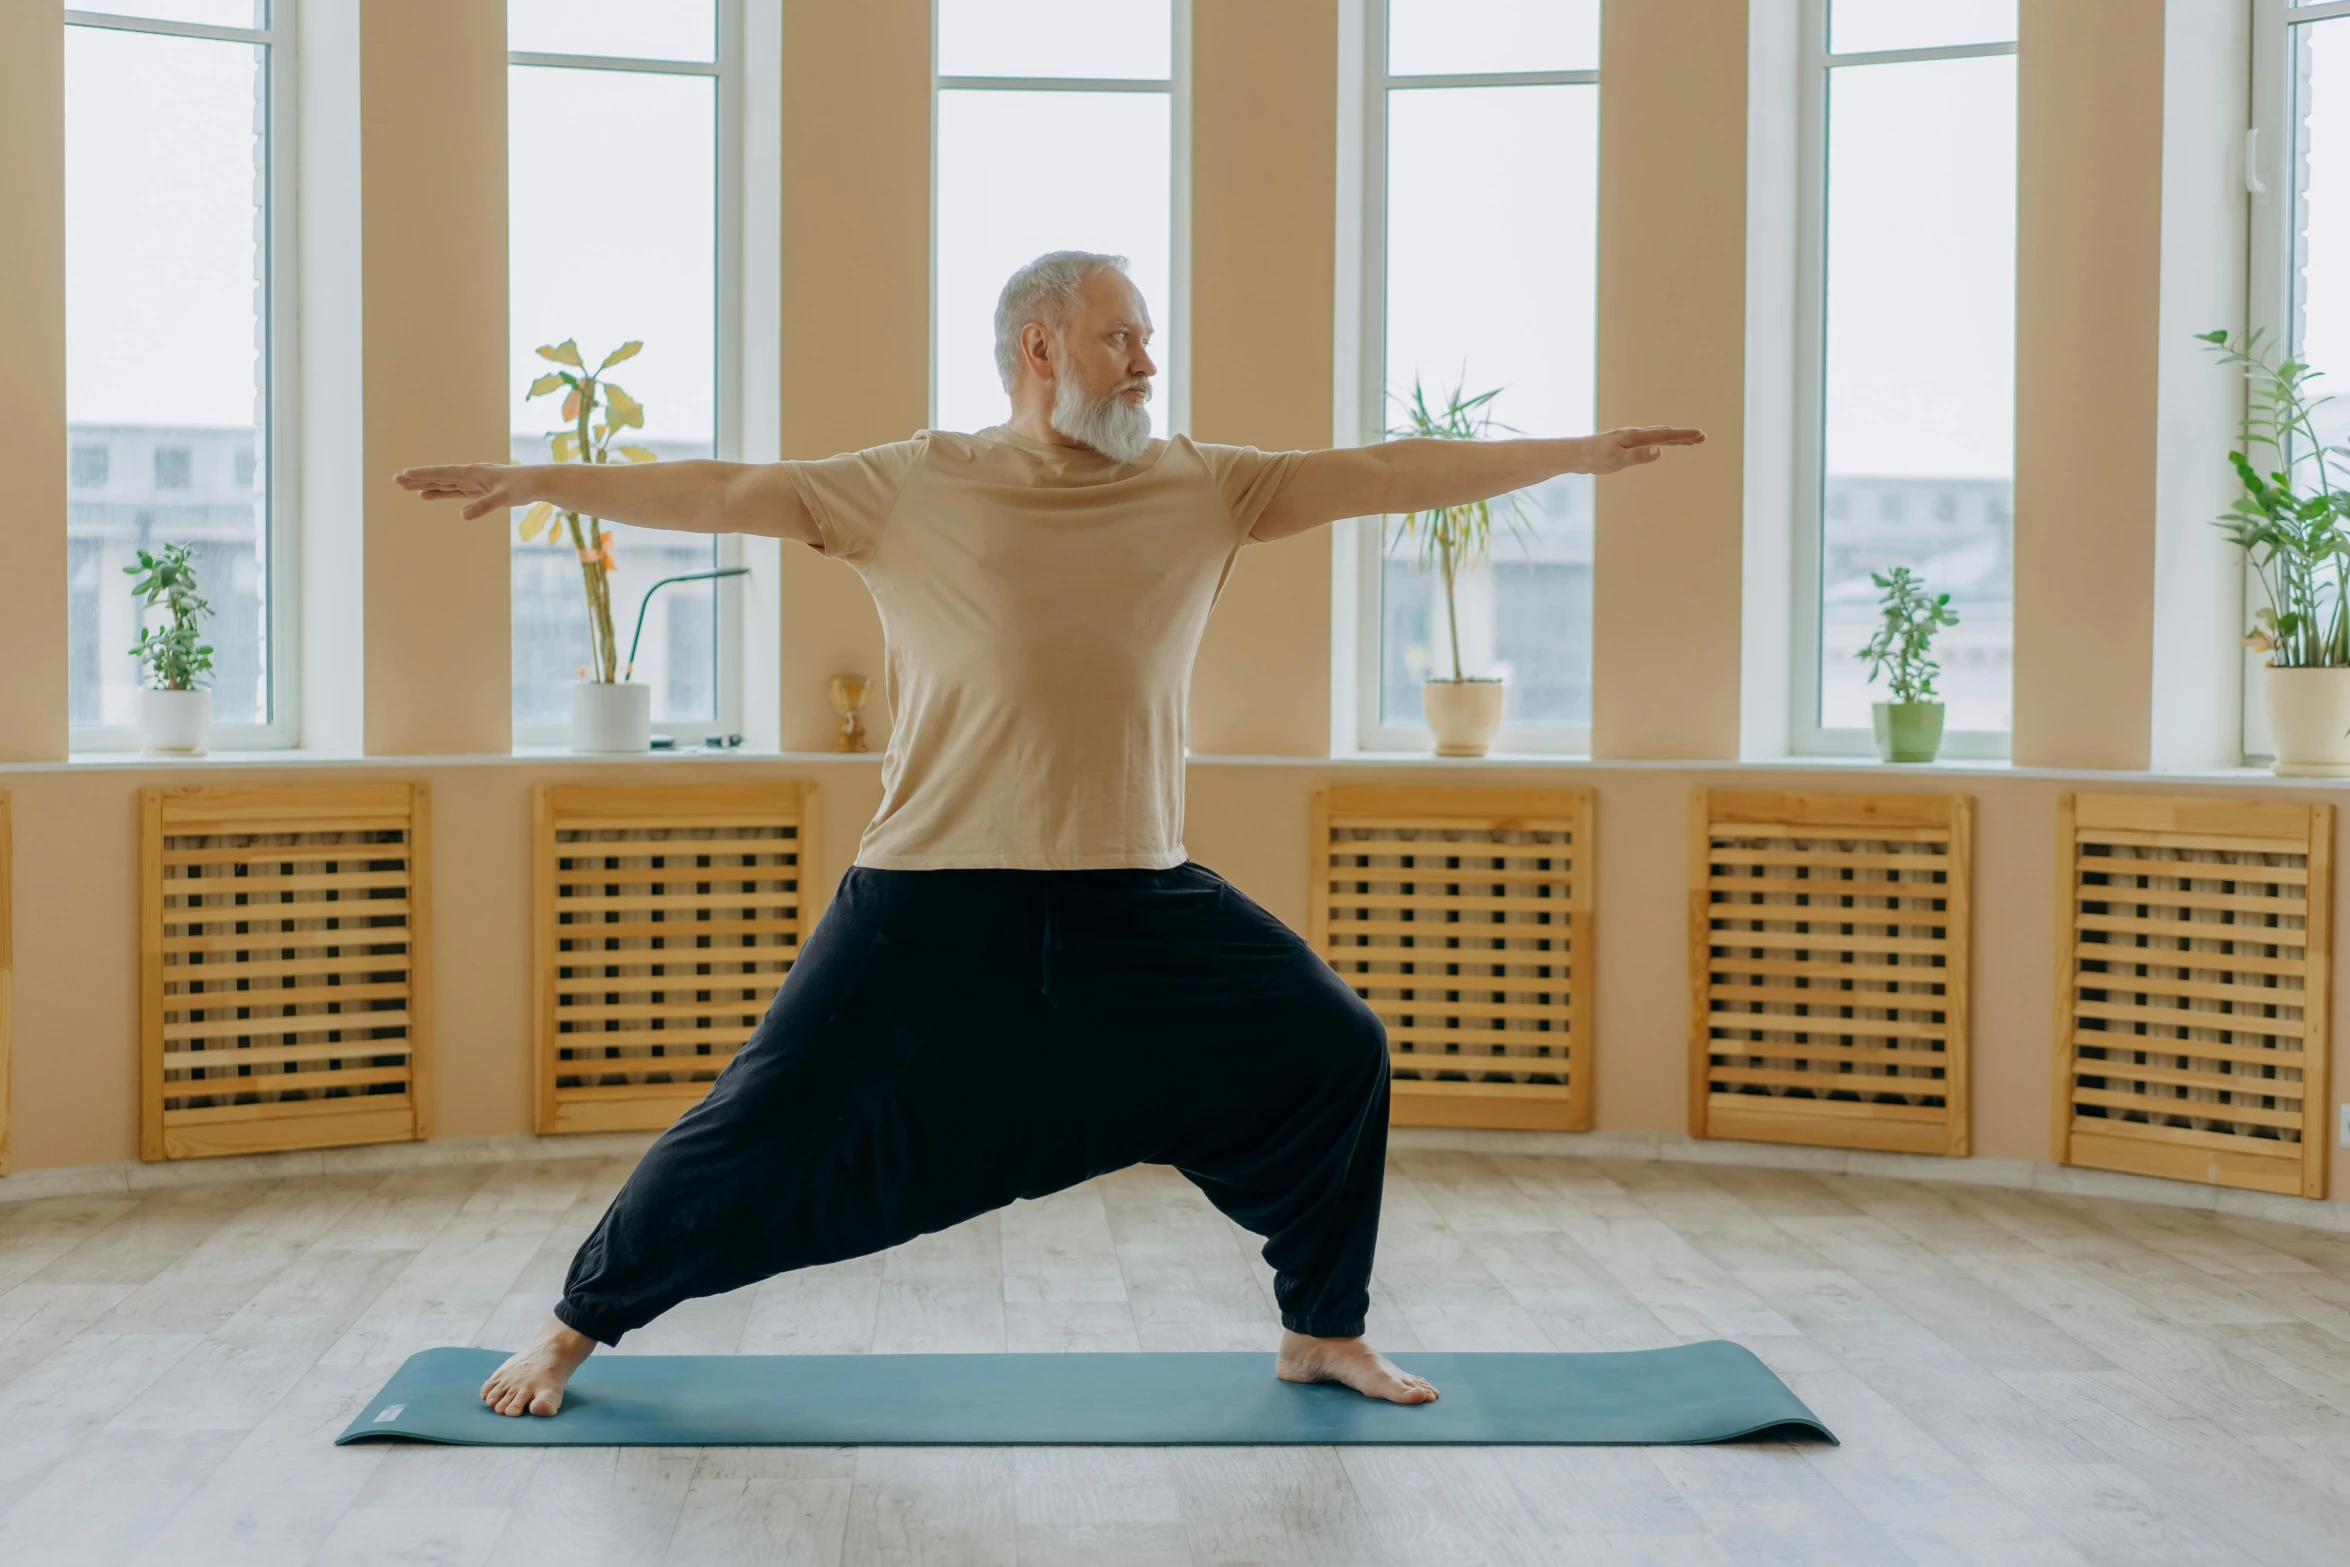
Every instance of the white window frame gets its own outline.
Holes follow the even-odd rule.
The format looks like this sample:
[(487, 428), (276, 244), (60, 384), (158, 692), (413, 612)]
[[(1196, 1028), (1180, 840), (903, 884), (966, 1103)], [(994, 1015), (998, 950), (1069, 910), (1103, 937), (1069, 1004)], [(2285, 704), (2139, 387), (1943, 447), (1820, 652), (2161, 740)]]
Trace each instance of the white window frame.
[[(1873, 734), (1864, 728), (1820, 724), (1824, 478), (1827, 226), (1828, 208), (1827, 125), (1830, 72), (1839, 67), (2014, 56), (2018, 45), (2008, 42), (1836, 54), (1828, 53), (1830, 0), (1806, 0), (1801, 23), (1799, 125), (1800, 140), (1795, 487), (1793, 506), (1794, 585), (1792, 609), (1790, 748), (1800, 756), (1862, 756), (1876, 754)], [(1946, 730), (1940, 754), (1953, 759), (2005, 759), (2010, 754), (2010, 730)]]
[(1190, 432), (1191, 200), (1192, 0), (1170, 0), (1170, 76), (1104, 78), (947, 75), (937, 72), (939, 4), (931, 5), (933, 84), (930, 101), (932, 110), (929, 335), (929, 420), (937, 424), (939, 330), (937, 316), (939, 264), (938, 135), (940, 92), (951, 91), (1144, 93), (1167, 95), (1170, 109), (1169, 228), (1169, 321), (1158, 342), (1167, 391), (1165, 403), (1168, 436)]
[[(268, 717), (261, 723), (215, 724), (211, 744), (216, 751), (290, 750), (300, 742), (300, 621), (301, 477), (298, 208), (299, 164), (297, 0), (271, 0), (267, 27), (232, 27), (158, 20), (71, 8), (61, 14), (64, 26), (242, 43), (268, 48), (267, 100), (263, 139), (269, 209), (263, 271), (268, 343), (255, 481), (262, 501), (264, 643), (261, 652)], [(141, 743), (136, 724), (72, 725), (68, 745), (72, 752), (136, 751)]]
[[(2294, 5), (2288, 0), (2253, 0), (2251, 119), (2244, 150), (2246, 195), (2250, 213), (2247, 321), (2251, 328), (2264, 330), (2272, 346), (2296, 347), (2299, 306), (2293, 287), (2293, 234), (2298, 203), (2293, 181), (2296, 171), (2288, 119), (2294, 88), (2291, 30), (2301, 25), (2350, 17), (2350, 0)], [(2265, 656), (2248, 650), (2243, 656), (2243, 749), (2248, 763), (2274, 758), (2274, 744), (2267, 727), (2263, 683)], [(2263, 603), (2258, 578), (2246, 571), (2245, 624)]]
[[(1387, 92), (1397, 88), (1545, 86), (1600, 86), (1600, 70), (1580, 70), (1397, 76), (1388, 71), (1389, 0), (1363, 0), (1360, 62), (1345, 62), (1341, 68), (1360, 71), (1360, 285), (1340, 292), (1358, 298), (1360, 313), (1353, 327), (1359, 346), (1354, 415), (1357, 445), (1384, 441), (1391, 414), (1386, 383), (1386, 276)], [(1354, 622), (1354, 749), (1363, 752), (1427, 752), (1434, 740), (1426, 725), (1391, 725), (1382, 719), (1383, 572), (1386, 517), (1366, 517), (1340, 523), (1336, 563), (1341, 583), (1352, 587), (1352, 612), (1335, 618)], [(1590, 726), (1508, 725), (1500, 732), (1498, 749), (1507, 753), (1589, 755)]]
[[(716, 277), (714, 286), (713, 453), (719, 461), (742, 461), (744, 223), (746, 164), (742, 139), (744, 83), (744, 0), (717, 0), (714, 60), (703, 62), (510, 50), (507, 65), (706, 77), (716, 81), (715, 150)], [(745, 653), (743, 593), (746, 577), (713, 581), (714, 633), (714, 718), (654, 721), (651, 734), (686, 742), (743, 732)], [(517, 748), (567, 745), (570, 727), (564, 722), (530, 724), (516, 722), (512, 739)], [(714, 570), (750, 565), (740, 535), (716, 535)], [(615, 624), (615, 637), (628, 638), (631, 628)]]

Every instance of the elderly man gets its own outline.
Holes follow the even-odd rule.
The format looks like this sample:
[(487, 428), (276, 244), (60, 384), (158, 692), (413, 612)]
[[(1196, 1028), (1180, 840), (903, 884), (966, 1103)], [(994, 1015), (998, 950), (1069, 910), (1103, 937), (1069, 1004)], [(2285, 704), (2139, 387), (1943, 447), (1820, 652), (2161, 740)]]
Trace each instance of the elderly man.
[(892, 730), (881, 772), (884, 797), (850, 869), (759, 1028), (708, 1093), (653, 1146), (576, 1256), (551, 1319), (481, 1390), (501, 1414), (552, 1416), (583, 1359), (684, 1299), (730, 1290), (784, 1271), (866, 1254), (1136, 1162), (1171, 1164), (1264, 1243), (1283, 1327), (1276, 1375), (1414, 1404), (1438, 1395), (1363, 1339), (1382, 1187), (1389, 1076), (1382, 1023), (1294, 933), (1185, 852), (1181, 841), (1188, 676), (1211, 608), (1243, 548), (1355, 516), (1414, 512), (1504, 494), (1567, 472), (1610, 473), (1704, 439), (1694, 429), (1629, 429), (1583, 438), (1460, 443), (1411, 439), (1357, 449), (1275, 453), (1150, 436), (1151, 317), (1121, 258), (1062, 251), (1022, 267), (1001, 292), (995, 346), (1011, 418), (977, 434), (934, 433), (817, 462), (425, 467), (401, 474), (402, 485), (481, 518), (540, 501), (641, 527), (783, 536), (851, 564), (872, 592), (884, 622)]

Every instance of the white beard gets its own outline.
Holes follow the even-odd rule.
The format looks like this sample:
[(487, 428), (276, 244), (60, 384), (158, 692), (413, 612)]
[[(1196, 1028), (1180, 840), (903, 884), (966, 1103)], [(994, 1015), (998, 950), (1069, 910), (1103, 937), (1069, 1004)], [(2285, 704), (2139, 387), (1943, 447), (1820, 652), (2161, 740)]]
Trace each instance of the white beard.
[[(1149, 383), (1139, 378), (1126, 381), (1097, 398), (1080, 385), (1073, 375), (1061, 375), (1049, 423), (1054, 431), (1119, 462), (1131, 462), (1143, 455), (1151, 438), (1151, 420), (1148, 408)], [(1141, 403), (1129, 407), (1118, 394), (1139, 386), (1145, 395)]]

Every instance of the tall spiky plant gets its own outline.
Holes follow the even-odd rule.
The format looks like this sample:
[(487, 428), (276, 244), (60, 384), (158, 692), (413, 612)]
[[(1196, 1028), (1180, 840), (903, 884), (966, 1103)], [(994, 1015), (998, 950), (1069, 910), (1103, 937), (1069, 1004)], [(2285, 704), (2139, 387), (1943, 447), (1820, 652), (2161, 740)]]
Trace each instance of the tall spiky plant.
[[(642, 341), (629, 340), (605, 357), (594, 373), (587, 372), (573, 338), (535, 350), (545, 360), (571, 368), (545, 373), (532, 382), (526, 397), (531, 399), (567, 388), (561, 416), (570, 428), (549, 435), (553, 461), (607, 463), (617, 456), (630, 463), (657, 461), (656, 453), (640, 445), (613, 446), (622, 429), (643, 427), (643, 408), (620, 387), (602, 379), (604, 372), (642, 351)], [(571, 543), (581, 566), (591, 626), (592, 676), (598, 683), (613, 683), (625, 677), (619, 663), (608, 578), (616, 569), (611, 536), (599, 518), (564, 509), (560, 526), (547, 526), (558, 509), (544, 501), (529, 508), (520, 523), (521, 537), (528, 543), (545, 532), (551, 544)]]
[[(1458, 576), (1490, 557), (1493, 514), (1496, 506), (1523, 540), (1525, 531), (1515, 495), (1404, 514), (1394, 539), (1416, 538), (1422, 569), (1434, 570), (1442, 579), (1454, 683), (1463, 681), (1455, 591)], [(1465, 397), (1462, 383), (1446, 394), (1442, 408), (1432, 408), (1420, 380), (1415, 376), (1402, 423), (1386, 431), (1388, 437), (1481, 441), (1496, 428), (1490, 406), (1502, 387)]]
[(2320, 374), (2295, 358), (2270, 356), (2262, 333), (2256, 330), (2238, 342), (2223, 329), (2196, 335), (2227, 365), (2242, 371), (2249, 388), (2238, 448), (2228, 454), (2245, 493), (2216, 523), (2246, 554), (2268, 598), (2245, 642), (2282, 669), (2350, 666), (2350, 491), (2337, 487), (2336, 478), (2350, 463), (2350, 447), (2326, 444), (2318, 432), (2314, 415), (2334, 399), (2311, 391)]

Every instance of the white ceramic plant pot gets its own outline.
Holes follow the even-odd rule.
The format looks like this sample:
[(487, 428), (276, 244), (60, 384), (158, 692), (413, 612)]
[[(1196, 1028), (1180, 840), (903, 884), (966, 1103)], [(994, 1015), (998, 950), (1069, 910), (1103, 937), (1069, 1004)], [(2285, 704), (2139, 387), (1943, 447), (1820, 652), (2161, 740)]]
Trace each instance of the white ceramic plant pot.
[(2350, 668), (2270, 668), (2264, 671), (2265, 708), (2275, 749), (2274, 774), (2295, 777), (2350, 777)]
[(212, 710), (212, 692), (203, 689), (169, 690), (142, 688), (139, 694), (139, 733), (143, 751), (152, 755), (199, 756), (207, 754)]
[(1436, 741), (1436, 755), (1475, 757), (1487, 754), (1501, 725), (1506, 684), (1498, 679), (1469, 679), (1460, 681), (1438, 680), (1424, 681), (1422, 689), (1424, 715)]
[(606, 683), (581, 680), (572, 686), (571, 749), (577, 753), (645, 752), (650, 750), (650, 686), (628, 682)]

